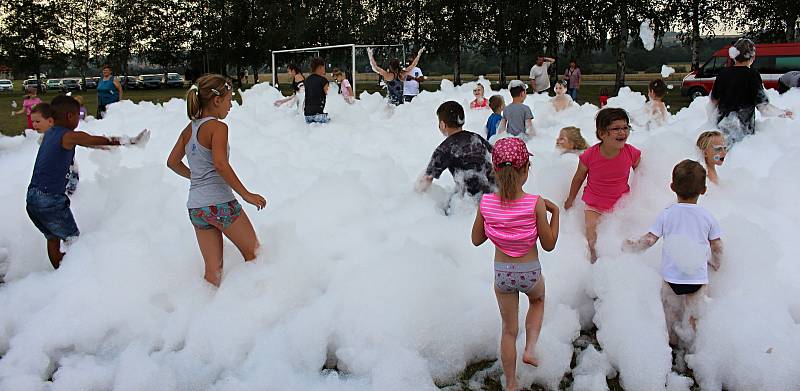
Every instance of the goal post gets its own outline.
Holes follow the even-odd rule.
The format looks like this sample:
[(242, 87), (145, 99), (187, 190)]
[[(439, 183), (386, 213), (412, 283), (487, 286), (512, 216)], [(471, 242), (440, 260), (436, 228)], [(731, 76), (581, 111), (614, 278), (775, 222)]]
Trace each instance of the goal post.
[(316, 53), (318, 57), (321, 50), (338, 49), (346, 48), (351, 50), (351, 84), (355, 95), (356, 91), (356, 76), (357, 72), (356, 65), (356, 50), (366, 48), (390, 48), (394, 47), (402, 49), (402, 60), (404, 65), (406, 61), (406, 55), (405, 44), (362, 45), (358, 44), (342, 44), (335, 45), (301, 48), (277, 50), (273, 51), (271, 55), (272, 65), (271, 69), (272, 77), (272, 83), (273, 87), (279, 87), (277, 66), (276, 59), (276, 54), (291, 53)]

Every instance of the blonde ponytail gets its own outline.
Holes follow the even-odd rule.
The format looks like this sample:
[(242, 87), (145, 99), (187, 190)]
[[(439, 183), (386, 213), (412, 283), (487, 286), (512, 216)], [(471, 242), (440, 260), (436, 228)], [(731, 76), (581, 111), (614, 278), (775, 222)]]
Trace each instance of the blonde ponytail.
[(186, 94), (187, 108), (187, 115), (191, 120), (195, 120), (201, 117), (203, 108), (216, 96), (222, 96), (231, 92), (231, 87), (228, 79), (222, 75), (216, 74), (207, 74), (197, 79), (196, 83), (190, 87)]

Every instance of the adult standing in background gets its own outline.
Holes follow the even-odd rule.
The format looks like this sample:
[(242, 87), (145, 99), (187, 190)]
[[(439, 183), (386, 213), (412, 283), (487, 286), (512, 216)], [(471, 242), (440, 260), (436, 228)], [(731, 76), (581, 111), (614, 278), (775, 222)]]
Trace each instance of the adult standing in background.
[(305, 93), (304, 104), (304, 113), (306, 123), (328, 123), (329, 119), (328, 114), (324, 112), (329, 85), (329, 82), (325, 76), (326, 74), (325, 61), (318, 57), (311, 60), (310, 64), (311, 74), (305, 79), (304, 86)]
[(564, 74), (564, 78), (567, 82), (567, 94), (571, 96), (573, 101), (576, 101), (577, 97), (578, 90), (580, 87), (581, 77), (581, 73), (580, 69), (577, 65), (574, 59), (570, 61), (570, 63)]
[(417, 65), (411, 68), (412, 62), (411, 60), (407, 64), (410, 70), (406, 77), (405, 82), (403, 88), (404, 94), (404, 98), (405, 102), (410, 102), (419, 94), (420, 90), (420, 83), (424, 81), (425, 78), (421, 70)]
[(543, 56), (541, 54), (537, 56), (536, 64), (531, 68), (530, 75), (530, 80), (532, 88), (535, 93), (546, 92), (550, 87), (550, 81), (548, 71), (549, 66), (555, 61), (555, 59)]
[(102, 76), (97, 86), (98, 102), (98, 106), (96, 118), (101, 120), (105, 115), (108, 105), (115, 103), (121, 100), (123, 95), (123, 90), (121, 84), (113, 74), (112, 76), (112, 70), (110, 65), (104, 65), (102, 69)]

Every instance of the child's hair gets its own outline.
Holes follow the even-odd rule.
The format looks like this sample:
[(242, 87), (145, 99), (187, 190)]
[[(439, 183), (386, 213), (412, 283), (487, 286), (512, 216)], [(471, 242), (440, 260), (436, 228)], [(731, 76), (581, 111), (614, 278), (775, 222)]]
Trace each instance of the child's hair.
[(504, 100), (502, 96), (500, 95), (494, 95), (489, 98), (488, 106), (492, 109), (492, 111), (496, 113), (504, 104)]
[(558, 80), (556, 84), (560, 84), (561, 85), (565, 88), (569, 87), (568, 86), (568, 81), (567, 79)]
[(332, 71), (332, 73), (333, 77), (338, 78), (338, 77), (343, 75), (343, 72), (338, 68), (334, 68)]
[(584, 150), (588, 148), (588, 143), (583, 137), (581, 133), (581, 129), (577, 127), (573, 126), (568, 126), (561, 129), (562, 133), (563, 131), (566, 137), (574, 146), (575, 150)]
[(288, 72), (290, 70), (296, 73), (297, 74), (301, 74), (302, 72), (300, 68), (300, 67), (293, 63), (291, 63), (286, 66)]
[(601, 131), (605, 131), (609, 125), (615, 121), (620, 120), (624, 120), (628, 123), (630, 123), (629, 117), (627, 113), (624, 109), (620, 108), (604, 108), (599, 111), (596, 116), (596, 136), (599, 140), (600, 138)]
[(715, 130), (710, 131), (706, 131), (699, 135), (696, 144), (701, 151), (705, 151), (711, 143), (711, 139), (716, 136), (722, 136), (722, 132)]
[(399, 77), (402, 71), (399, 59), (395, 58), (390, 61), (388, 71), (391, 73), (395, 74), (395, 77)]
[(48, 119), (53, 118), (53, 112), (50, 104), (46, 103), (40, 103), (36, 105), (31, 109), (31, 114), (37, 113), (41, 115), (43, 118)]
[(52, 117), (56, 120), (67, 120), (67, 113), (73, 113), (77, 114), (80, 110), (80, 105), (73, 97), (64, 95), (59, 95), (52, 100), (50, 104), (50, 108), (52, 112)]
[(445, 123), (446, 126), (452, 128), (459, 128), (463, 126), (465, 122), (465, 116), (463, 107), (458, 102), (452, 101), (446, 101), (440, 105), (436, 112), (439, 120)]
[(73, 96), (73, 98), (82, 106), (84, 105), (84, 101), (83, 96), (79, 95)]
[(600, 89), (600, 96), (609, 96), (608, 88), (604, 87)]
[(753, 41), (747, 38), (741, 38), (733, 44), (733, 45), (729, 50), (729, 56), (737, 62), (745, 62), (750, 60), (756, 54), (756, 50), (755, 45)]
[(186, 95), (187, 105), (187, 113), (189, 118), (193, 120), (199, 119), (203, 109), (215, 96), (224, 96), (231, 88), (227, 78), (218, 74), (207, 74), (197, 79), (196, 83), (188, 90)]
[(525, 87), (523, 86), (514, 86), (509, 89), (510, 92), (512, 97), (517, 97), (522, 96), (525, 92)]
[(699, 196), (706, 189), (706, 171), (701, 164), (694, 160), (686, 159), (677, 164), (674, 168), (672, 174), (672, 190), (682, 199), (691, 199)]
[(497, 194), (500, 197), (501, 201), (507, 201), (512, 200), (515, 198), (517, 190), (520, 186), (523, 179), (522, 173), (528, 168), (526, 167), (516, 168), (512, 166), (507, 166), (503, 167), (495, 168), (495, 180), (498, 189)]
[(113, 69), (111, 65), (109, 64), (104, 64), (101, 69), (102, 70), (108, 69), (108, 70), (113, 72)]
[(663, 98), (667, 91), (667, 87), (665, 82), (660, 78), (653, 80), (649, 83), (649, 88), (653, 93), (655, 97), (659, 98)]
[(480, 88), (485, 94), (485, 87), (480, 83), (478, 83), (475, 88)]
[(310, 62), (310, 68), (312, 73), (316, 71), (319, 67), (323, 67), (326, 65), (325, 64), (324, 60), (318, 57), (314, 57)]

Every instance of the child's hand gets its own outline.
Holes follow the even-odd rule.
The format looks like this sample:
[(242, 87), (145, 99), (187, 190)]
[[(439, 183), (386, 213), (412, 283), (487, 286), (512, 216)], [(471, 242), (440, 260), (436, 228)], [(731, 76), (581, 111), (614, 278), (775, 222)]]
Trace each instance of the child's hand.
[(625, 252), (634, 252), (637, 250), (638, 246), (638, 241), (633, 239), (627, 239), (623, 241), (622, 247), (622, 251)]
[(717, 271), (719, 269), (720, 265), (720, 264), (719, 260), (713, 257), (711, 258), (713, 259), (709, 260), (708, 265), (712, 267), (714, 271)]
[(418, 55), (421, 55), (426, 49), (426, 47), (422, 47), (418, 52)]
[(546, 211), (550, 212), (552, 214), (557, 214), (559, 210), (558, 206), (549, 200), (543, 198), (544, 204), (545, 202)]
[(574, 199), (573, 198), (569, 198), (565, 201), (564, 206), (564, 207), (566, 210), (571, 209), (574, 203)]
[(373, 55), (373, 49), (370, 47), (368, 47), (367, 50), (368, 55), (371, 56)]
[(266, 199), (262, 196), (258, 194), (252, 193), (248, 193), (243, 196), (244, 201), (257, 207), (258, 211), (266, 207), (267, 203)]

